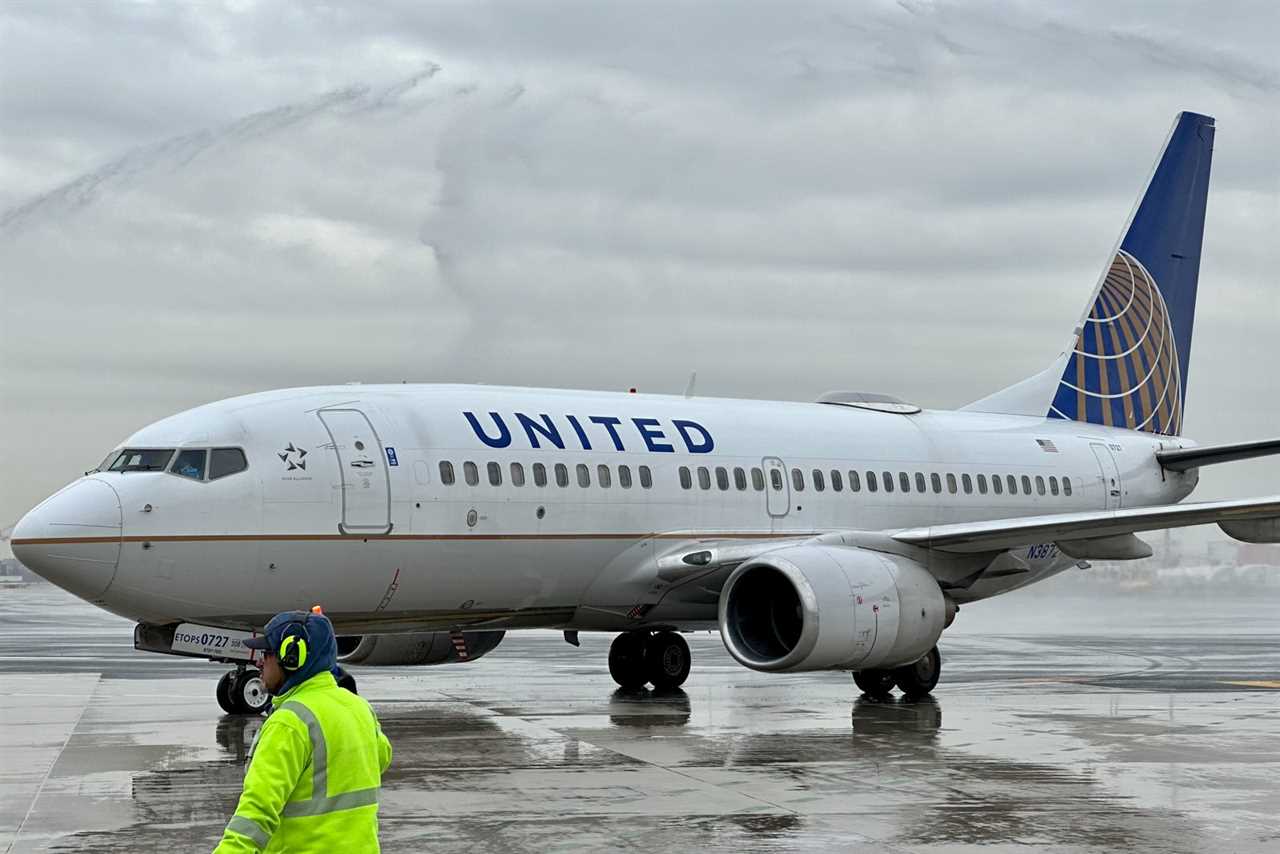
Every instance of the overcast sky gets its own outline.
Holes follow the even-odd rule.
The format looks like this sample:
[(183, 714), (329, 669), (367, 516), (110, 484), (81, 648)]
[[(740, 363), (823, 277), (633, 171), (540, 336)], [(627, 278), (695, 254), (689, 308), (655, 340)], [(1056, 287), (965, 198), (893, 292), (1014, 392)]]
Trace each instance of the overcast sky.
[[(0, 528), (150, 421), (210, 400), (273, 387), (352, 381), (454, 381), (680, 392), (696, 368), (700, 394), (808, 400), (829, 389), (883, 390), (932, 407), (957, 407), (1043, 368), (1063, 347), (1178, 109), (1218, 117), (1185, 433), (1204, 442), (1280, 435), (1280, 13), (1273, 2), (1075, 3), (1068, 12), (1039, 3), (542, 3), (150, 4), (3, 1), (0, 12)], [(1200, 497), (1280, 493), (1280, 464), (1274, 460), (1205, 470)]]

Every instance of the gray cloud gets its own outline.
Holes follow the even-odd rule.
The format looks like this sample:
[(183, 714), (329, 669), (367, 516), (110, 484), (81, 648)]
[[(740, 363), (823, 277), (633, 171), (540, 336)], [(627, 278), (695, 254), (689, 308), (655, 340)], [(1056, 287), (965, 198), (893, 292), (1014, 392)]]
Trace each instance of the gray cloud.
[[(1176, 110), (1188, 108), (1219, 118), (1187, 431), (1207, 441), (1277, 434), (1277, 227), (1280, 223), (1280, 69), (1273, 50), (1280, 22), (1269, 4), (1075, 4), (1065, 11), (1004, 4), (681, 3), (383, 4), (6, 5), (0, 12), (0, 110), (7, 130), (0, 142), (0, 385), (4, 398), (0, 522), (14, 518), (146, 421), (225, 395), (291, 384), (409, 379), (678, 390), (696, 368), (700, 393), (806, 399), (832, 387), (890, 391), (933, 406), (959, 405), (1038, 370), (1062, 347)], [(1206, 473), (1206, 495), (1275, 492), (1273, 468)]]

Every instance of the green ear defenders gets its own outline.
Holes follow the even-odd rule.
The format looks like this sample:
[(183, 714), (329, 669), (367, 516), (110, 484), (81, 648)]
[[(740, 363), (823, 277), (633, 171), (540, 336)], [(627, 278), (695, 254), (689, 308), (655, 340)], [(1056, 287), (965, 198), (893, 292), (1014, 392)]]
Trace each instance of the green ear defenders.
[(286, 629), (287, 634), (283, 638), (277, 653), (280, 665), (285, 671), (296, 671), (305, 666), (308, 652), (308, 636), (304, 621), (299, 621), (289, 625)]

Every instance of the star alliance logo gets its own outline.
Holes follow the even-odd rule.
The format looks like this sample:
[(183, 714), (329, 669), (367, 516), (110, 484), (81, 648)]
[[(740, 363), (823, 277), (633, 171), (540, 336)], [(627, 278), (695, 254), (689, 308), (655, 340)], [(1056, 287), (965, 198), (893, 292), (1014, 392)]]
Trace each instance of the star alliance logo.
[(306, 463), (305, 458), (309, 452), (304, 449), (298, 448), (290, 443), (283, 452), (278, 452), (278, 456), (287, 466), (287, 471), (306, 470)]

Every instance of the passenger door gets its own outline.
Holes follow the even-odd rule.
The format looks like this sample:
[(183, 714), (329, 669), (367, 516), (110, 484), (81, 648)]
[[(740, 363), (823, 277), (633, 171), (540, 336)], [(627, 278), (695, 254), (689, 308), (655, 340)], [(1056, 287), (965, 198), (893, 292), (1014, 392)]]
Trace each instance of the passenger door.
[(1091, 447), (1099, 465), (1104, 498), (1104, 510), (1119, 509), (1122, 505), (1122, 497), (1120, 475), (1116, 462), (1109, 448), (1104, 443), (1091, 443)]
[(317, 412), (330, 436), (337, 459), (341, 481), (341, 512), (338, 531), (345, 534), (382, 534), (391, 531), (390, 510), (390, 487), (384, 446), (365, 413), (355, 409), (330, 409)]
[(766, 457), (762, 461), (765, 477), (766, 504), (769, 517), (778, 518), (788, 515), (789, 510), (789, 485), (785, 465), (778, 457)]

